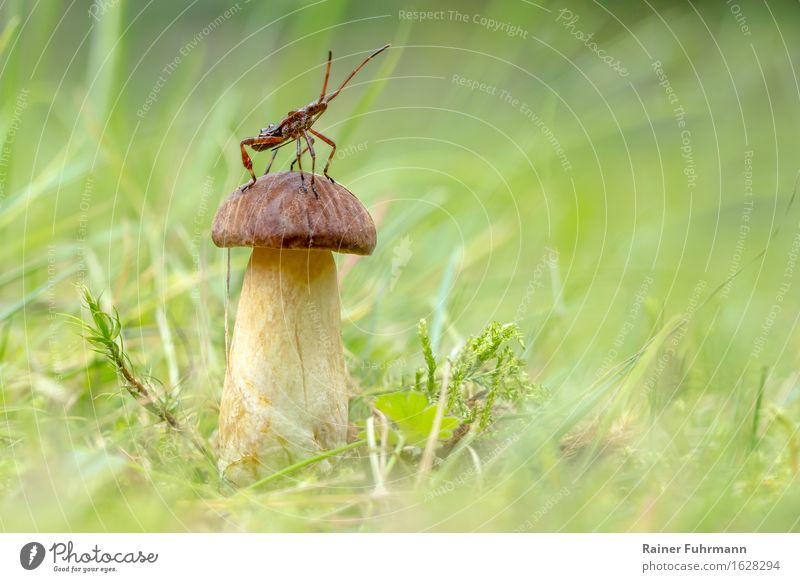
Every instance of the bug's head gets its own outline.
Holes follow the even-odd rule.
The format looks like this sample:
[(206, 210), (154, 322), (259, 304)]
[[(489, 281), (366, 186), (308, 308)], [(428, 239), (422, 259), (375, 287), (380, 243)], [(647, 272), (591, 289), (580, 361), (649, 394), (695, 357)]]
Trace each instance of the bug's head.
[(323, 101), (319, 100), (320, 101), (315, 101), (308, 105), (308, 113), (311, 115), (315, 115), (324, 111), (327, 109), (327, 103)]

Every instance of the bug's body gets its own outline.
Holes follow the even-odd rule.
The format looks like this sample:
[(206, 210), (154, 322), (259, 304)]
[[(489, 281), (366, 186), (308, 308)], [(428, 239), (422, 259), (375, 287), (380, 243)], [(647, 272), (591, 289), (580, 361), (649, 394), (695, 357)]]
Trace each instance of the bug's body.
[[(314, 182), (315, 178), (314, 169), (316, 157), (313, 145), (315, 140), (308, 134), (312, 134), (332, 147), (323, 172), (326, 177), (333, 182), (332, 178), (328, 175), (328, 168), (336, 150), (337, 144), (311, 127), (325, 111), (330, 101), (337, 96), (354, 75), (372, 58), (390, 46), (387, 44), (370, 55), (350, 74), (336, 91), (326, 96), (327, 85), (330, 73), (332, 54), (329, 50), (325, 79), (320, 97), (302, 108), (291, 112), (278, 124), (273, 124), (261, 129), (258, 136), (244, 139), (240, 143), (243, 164), (251, 176), (251, 182), (241, 187), (243, 191), (254, 184), (256, 179), (251, 160), (245, 149), (245, 145), (258, 152), (272, 149), (274, 154), (264, 174), (269, 172), (279, 148), (295, 140), (296, 145), (296, 160), (291, 164), (297, 163), (300, 170), (301, 181), (304, 180), (301, 162), (301, 155), (308, 150), (312, 159), (312, 170), (311, 185), (315, 194)], [(305, 149), (302, 148), (302, 142), (306, 142)]]

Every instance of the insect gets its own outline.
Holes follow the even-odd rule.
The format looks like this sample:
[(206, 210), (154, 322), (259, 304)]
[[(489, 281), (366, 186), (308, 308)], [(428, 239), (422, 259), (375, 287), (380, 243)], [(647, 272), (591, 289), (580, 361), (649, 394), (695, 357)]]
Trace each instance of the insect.
[[(300, 109), (288, 112), (287, 116), (279, 123), (261, 129), (258, 136), (244, 139), (240, 142), (240, 146), (243, 164), (251, 176), (251, 181), (241, 187), (242, 192), (256, 183), (252, 160), (245, 149), (245, 145), (257, 152), (271, 149), (274, 153), (264, 173), (268, 174), (277, 154), (278, 149), (294, 141), (296, 145), (296, 158), (291, 165), (291, 170), (298, 163), (303, 190), (305, 190), (305, 181), (300, 157), (307, 151), (311, 155), (312, 163), (311, 186), (314, 193), (318, 197), (315, 187), (315, 168), (316, 156), (314, 148), (314, 139), (311, 134), (326, 143), (332, 148), (323, 171), (325, 177), (334, 182), (327, 172), (337, 147), (333, 140), (314, 130), (312, 126), (326, 110), (330, 101), (335, 98), (362, 67), (373, 58), (389, 47), (389, 43), (368, 56), (359, 66), (354, 69), (337, 90), (328, 95), (326, 93), (331, 68), (332, 52), (329, 50), (325, 76), (320, 97)], [(305, 149), (301, 146), (305, 142)]]

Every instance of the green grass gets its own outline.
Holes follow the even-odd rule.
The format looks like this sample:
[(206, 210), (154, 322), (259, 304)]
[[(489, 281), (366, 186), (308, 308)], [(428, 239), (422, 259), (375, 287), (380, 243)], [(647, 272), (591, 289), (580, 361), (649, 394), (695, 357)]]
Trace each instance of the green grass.
[[(471, 22), (398, 19), (403, 2), (299, 4), (285, 1), (265, 3), (114, 3), (96, 20), (81, 6), (8, 2), (0, 8), (0, 518), (0, 530), (117, 531), (795, 531), (799, 529), (798, 243), (799, 208), (790, 205), (798, 169), (800, 101), (796, 4), (747, 5), (748, 37), (725, 5), (628, 6), (575, 2), (576, 29), (589, 33), (631, 72), (621, 78), (557, 20), (561, 4), (466, 1), (457, 10), (521, 26), (529, 37), (512, 37)], [(209, 241), (215, 207), (245, 178), (237, 141), (317, 96), (328, 47), (334, 50), (334, 84), (366, 54), (389, 41), (394, 47), (364, 69), (315, 127), (340, 145), (330, 173), (361, 197), (378, 222), (379, 244), (371, 258), (337, 257), (341, 275), (343, 337), (351, 385), (351, 419), (363, 434), (332, 466), (309, 459), (251, 488), (235, 490), (221, 482), (213, 467), (219, 398), (225, 370), (225, 254)], [(692, 148), (689, 166), (674, 109), (651, 64), (660, 61), (684, 114)], [(509, 351), (469, 339), (518, 328), (525, 347), (503, 340)], [(232, 311), (249, 252), (232, 250)], [(398, 406), (417, 406), (427, 425), (405, 425), (390, 413)], [(502, 382), (511, 378), (530, 388), (535, 398), (521, 403)], [(432, 431), (438, 414), (440, 433), (428, 455), (419, 432)], [(446, 375), (465, 390), (439, 400)], [(392, 401), (415, 385), (427, 401)], [(494, 389), (495, 398), (470, 408), (469, 397)], [(122, 367), (151, 394), (143, 400)], [(484, 82), (486, 90), (465, 88), (460, 78)], [(154, 100), (142, 111), (161, 74), (166, 76)], [(423, 318), (428, 327), (421, 345), (416, 328)], [(75, 318), (93, 326), (89, 342)]]

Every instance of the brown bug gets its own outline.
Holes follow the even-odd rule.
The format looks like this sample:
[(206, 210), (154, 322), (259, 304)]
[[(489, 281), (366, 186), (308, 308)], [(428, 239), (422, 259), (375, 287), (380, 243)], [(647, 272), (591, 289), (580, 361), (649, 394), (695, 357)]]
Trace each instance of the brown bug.
[[(277, 154), (277, 150), (293, 140), (296, 142), (296, 158), (291, 165), (292, 170), (296, 161), (300, 171), (301, 181), (305, 190), (301, 160), (301, 156), (308, 150), (312, 160), (312, 170), (311, 185), (315, 195), (317, 194), (314, 186), (316, 157), (313, 145), (314, 139), (309, 136), (309, 132), (332, 147), (323, 173), (331, 182), (335, 182), (328, 174), (329, 165), (336, 151), (336, 144), (329, 138), (314, 130), (312, 126), (326, 110), (329, 102), (336, 97), (353, 77), (368, 62), (391, 45), (387, 44), (371, 54), (348, 76), (337, 90), (326, 97), (326, 92), (331, 68), (332, 52), (329, 50), (326, 72), (320, 97), (304, 107), (291, 112), (278, 124), (273, 124), (261, 129), (258, 136), (244, 139), (240, 143), (243, 166), (250, 172), (252, 180), (241, 187), (242, 192), (257, 182), (252, 161), (245, 148), (246, 145), (258, 152), (273, 149), (273, 155), (265, 171), (265, 175), (269, 172)], [(301, 139), (305, 141), (305, 149), (302, 148)]]

